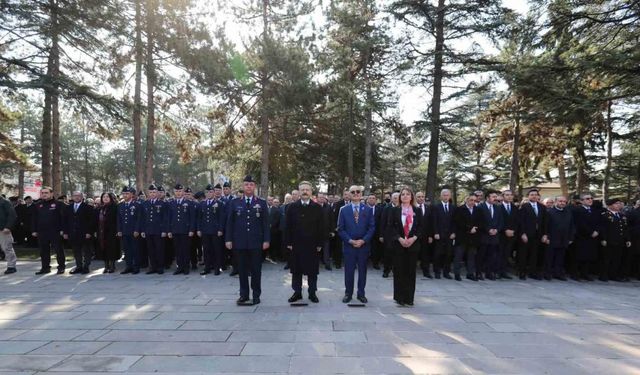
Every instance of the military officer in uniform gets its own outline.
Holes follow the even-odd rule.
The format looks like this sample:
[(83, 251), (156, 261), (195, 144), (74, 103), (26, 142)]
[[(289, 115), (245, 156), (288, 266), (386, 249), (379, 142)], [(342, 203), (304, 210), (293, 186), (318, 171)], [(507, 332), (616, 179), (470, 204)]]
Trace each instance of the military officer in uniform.
[(270, 242), (270, 234), (268, 208), (265, 200), (254, 196), (255, 187), (256, 183), (251, 176), (246, 176), (243, 181), (243, 196), (232, 200), (228, 205), (225, 236), (225, 245), (227, 249), (232, 249), (237, 262), (240, 285), (240, 296), (236, 304), (246, 304), (249, 300), (249, 272), (251, 275), (251, 288), (253, 292), (253, 304), (260, 304), (261, 282), (262, 251), (268, 250)]
[(173, 239), (173, 244), (176, 255), (176, 259), (177, 267), (174, 275), (182, 274), (189, 275), (190, 251), (190, 242), (194, 234), (196, 227), (196, 207), (184, 197), (184, 187), (180, 183), (174, 186), (175, 199), (168, 203), (168, 237)]
[(203, 249), (203, 256), (205, 265), (204, 269), (201, 273), (201, 275), (209, 274), (213, 269), (214, 275), (220, 275), (223, 264), (223, 253), (224, 249), (220, 240), (223, 238), (226, 219), (225, 205), (223, 201), (215, 197), (214, 187), (210, 184), (205, 187), (205, 199), (199, 203), (197, 213), (197, 235), (201, 238)]
[(133, 198), (135, 194), (135, 189), (128, 187), (124, 187), (122, 191), (123, 201), (118, 205), (117, 228), (117, 236), (121, 237), (125, 255), (126, 268), (120, 274), (138, 274), (140, 269), (140, 258), (138, 238), (140, 232), (141, 224), (142, 212), (140, 204)]
[(141, 235), (146, 242), (150, 264), (149, 269), (145, 274), (163, 274), (165, 261), (165, 245), (167, 218), (168, 214), (167, 203), (158, 198), (159, 195), (165, 195), (152, 183), (148, 189), (149, 198), (142, 203)]
[(631, 244), (627, 218), (620, 211), (623, 206), (622, 202), (617, 198), (607, 200), (607, 204), (608, 208), (602, 212), (600, 238), (603, 249), (603, 256), (599, 278), (602, 282), (611, 279), (615, 281), (629, 281), (628, 274), (629, 260), (627, 256)]
[(55, 251), (58, 268), (57, 274), (63, 274), (65, 270), (65, 257), (61, 237), (63, 229), (63, 210), (64, 204), (54, 199), (51, 187), (43, 187), (41, 190), (41, 201), (35, 205), (35, 209), (32, 218), (32, 236), (38, 238), (41, 261), (41, 268), (35, 275), (40, 275), (50, 273), (51, 248)]
[(230, 201), (234, 199), (234, 198), (231, 193), (231, 185), (230, 181), (227, 181), (223, 183), (222, 191), (223, 195), (222, 198), (225, 203), (229, 203)]

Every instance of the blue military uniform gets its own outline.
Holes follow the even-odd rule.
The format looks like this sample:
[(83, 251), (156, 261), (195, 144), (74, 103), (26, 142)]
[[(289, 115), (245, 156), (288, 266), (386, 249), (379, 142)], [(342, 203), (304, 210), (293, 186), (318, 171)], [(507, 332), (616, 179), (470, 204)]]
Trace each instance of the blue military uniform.
[[(253, 292), (253, 303), (260, 303), (261, 284), (262, 244), (270, 241), (270, 233), (268, 209), (266, 201), (260, 198), (243, 196), (232, 200), (227, 207), (227, 216), (225, 236), (225, 242), (232, 242), (234, 255), (237, 261), (240, 284), (240, 298), (237, 303), (247, 302), (249, 295), (249, 284), (248, 277), (251, 273), (251, 288)], [(254, 182), (251, 176), (247, 176), (243, 182)]]
[[(148, 274), (156, 273), (160, 274), (164, 273), (165, 255), (165, 241), (163, 237), (167, 232), (166, 228), (168, 215), (168, 207), (166, 201), (155, 198), (146, 200), (142, 204), (142, 220), (141, 231), (144, 235), (148, 252), (150, 264)], [(149, 185), (149, 191), (157, 191), (156, 185)]]
[(50, 272), (51, 249), (55, 250), (58, 267), (58, 273), (63, 273), (65, 269), (65, 256), (60, 236), (63, 229), (63, 212), (64, 204), (53, 199), (46, 201), (41, 201), (35, 205), (32, 218), (32, 231), (37, 233), (41, 260), (41, 270), (36, 274), (42, 274)]
[[(197, 230), (201, 235), (205, 268), (201, 274), (208, 274), (212, 269), (216, 275), (220, 274), (220, 270), (223, 266), (223, 258), (224, 250), (223, 238), (226, 220), (226, 216), (225, 203), (220, 199), (206, 199), (198, 204), (197, 217)], [(213, 186), (209, 185), (206, 188), (207, 192), (213, 190)]]
[[(172, 201), (168, 203), (168, 220), (167, 231), (171, 234), (176, 255), (177, 270), (173, 274), (181, 274), (179, 273), (189, 274), (190, 252), (190, 246), (191, 238), (196, 228), (196, 205), (184, 197), (180, 198), (176, 198)], [(179, 184), (174, 187), (175, 190), (182, 190), (183, 186)]]
[[(122, 234), (122, 247), (124, 248), (126, 267), (122, 274), (131, 273), (135, 274), (139, 273), (140, 265), (140, 256), (137, 235), (141, 230), (141, 224), (142, 212), (141, 205), (133, 199), (128, 202), (122, 202), (118, 205), (117, 226), (117, 232)], [(129, 192), (135, 195), (135, 189), (126, 187), (121, 191), (124, 193)]]

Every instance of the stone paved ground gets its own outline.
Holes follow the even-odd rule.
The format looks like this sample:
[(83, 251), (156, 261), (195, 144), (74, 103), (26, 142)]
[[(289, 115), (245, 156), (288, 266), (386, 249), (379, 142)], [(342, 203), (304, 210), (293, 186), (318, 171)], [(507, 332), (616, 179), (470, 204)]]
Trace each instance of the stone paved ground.
[(0, 277), (0, 373), (92, 373), (97, 372), (172, 373), (291, 373), (506, 374), (640, 374), (640, 284), (521, 281), (471, 282), (418, 280), (415, 308), (396, 308), (391, 299), (392, 281), (381, 278), (379, 271), (370, 270), (367, 290), (370, 303), (366, 308), (349, 308), (341, 303), (343, 280), (342, 271), (322, 272), (320, 278), (319, 304), (306, 307), (289, 307), (285, 300), (290, 296), (289, 277), (279, 266), (264, 265), (262, 305), (246, 307), (235, 307), (237, 280), (226, 275), (202, 277), (193, 273), (188, 276), (102, 275), (100, 270), (85, 276), (33, 276), (39, 264), (22, 262), (17, 275)]

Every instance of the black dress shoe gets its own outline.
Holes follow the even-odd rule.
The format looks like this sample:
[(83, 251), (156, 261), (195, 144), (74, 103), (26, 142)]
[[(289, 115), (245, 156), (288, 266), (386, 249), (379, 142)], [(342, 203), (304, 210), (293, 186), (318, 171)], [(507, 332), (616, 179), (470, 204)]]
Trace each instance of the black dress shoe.
[(407, 305), (412, 306), (414, 306), (414, 303), (412, 302), (407, 302)]
[(85, 267), (81, 270), (81, 274), (89, 274), (90, 272), (89, 267)]
[(506, 273), (501, 273), (500, 276), (501, 279), (507, 279), (511, 280), (512, 278), (511, 276)]
[(290, 268), (288, 264), (286, 265), (285, 265), (283, 269), (285, 270), (289, 270)]
[(12, 274), (17, 272), (16, 268), (10, 267), (5, 270), (4, 274)]
[(519, 276), (520, 281), (521, 280), (525, 280), (527, 279), (526, 275), (522, 274)]
[(219, 271), (218, 269), (214, 271), (214, 275), (216, 275), (217, 276), (221, 274), (220, 269)]
[(335, 264), (335, 268), (337, 269), (341, 269), (341, 264)]
[(423, 277), (430, 279), (434, 278), (433, 277), (429, 271), (423, 271)]
[(609, 280), (609, 279), (605, 277), (601, 277), (597, 280), (599, 280), (603, 282), (608, 282)]
[(132, 270), (131, 274), (135, 275), (140, 273), (139, 269), (134, 269), (136, 270)]
[(325, 269), (328, 271), (332, 271), (332, 267), (329, 265), (325, 265)]
[(196, 264), (192, 264), (191, 268), (192, 270), (196, 270), (198, 269), (198, 265)]
[(531, 274), (533, 275), (529, 275), (530, 278), (536, 280), (542, 280), (542, 279), (539, 275), (535, 274)]
[(594, 278), (589, 275), (587, 275), (583, 278), (587, 281), (594, 281)]
[(132, 273), (133, 270), (129, 268), (125, 268), (125, 270), (121, 271), (120, 274), (127, 274)]
[(206, 275), (210, 273), (210, 270), (206, 269), (205, 269), (199, 273), (201, 274), (199, 275)]
[(496, 276), (493, 275), (495, 274), (490, 273), (487, 275), (487, 279), (490, 280), (494, 281), (496, 280)]
[(81, 272), (81, 268), (75, 267), (77, 268), (75, 268), (68, 273), (70, 274), (80, 274)]
[(476, 279), (479, 280), (484, 280), (483, 274), (481, 273), (477, 273), (476, 275)]
[(462, 279), (460, 275), (455, 275), (455, 280), (458, 281), (462, 281)]
[(441, 277), (440, 273), (435, 273), (435, 279), (441, 279)]
[(153, 269), (148, 270), (145, 274), (147, 274), (148, 275), (157, 273), (157, 271)]
[(173, 273), (173, 275), (179, 275), (183, 273), (183, 271), (182, 270), (178, 268), (179, 269), (176, 269)]
[(405, 306), (405, 303), (401, 301), (395, 301), (397, 305), (398, 304), (400, 306)]
[(239, 305), (246, 304), (249, 300), (249, 298), (247, 297), (241, 297), (235, 302)]
[(553, 278), (549, 275), (545, 275), (544, 278), (546, 281), (551, 281), (552, 279)]
[(478, 281), (475, 275), (469, 274), (465, 277), (468, 279), (474, 281)]
[(157, 274), (161, 275), (164, 274), (164, 270), (163, 269), (159, 269), (158, 271), (157, 269)]
[(292, 303), (297, 301), (303, 299), (302, 294), (300, 293), (295, 292), (288, 300), (289, 303)]
[(374, 269), (379, 270), (380, 270), (380, 266), (378, 264), (374, 264), (373, 267)]
[(446, 279), (452, 279), (452, 277), (450, 273), (446, 273), (442, 276)]
[(356, 298), (362, 303), (367, 303), (368, 301), (366, 297), (364, 296), (360, 296)]
[(184, 275), (189, 275), (190, 272), (189, 269), (185, 269), (183, 272)]
[(40, 270), (35, 273), (36, 275), (40, 275), (47, 274), (51, 272), (51, 269), (42, 269)]
[(65, 269), (58, 269), (56, 273), (58, 275), (64, 274), (65, 273)]
[(384, 278), (388, 278), (389, 276), (389, 272), (383, 272), (382, 277)]
[(234, 276), (238, 275), (238, 271), (236, 271), (235, 269), (228, 275), (230, 276)]
[(253, 304), (256, 305), (261, 303), (259, 302), (261, 302), (259, 297), (255, 298), (253, 298)]
[(319, 301), (318, 297), (314, 294), (310, 294), (309, 296), (309, 300), (314, 303), (319, 303)]
[(345, 295), (342, 300), (343, 303), (348, 303), (352, 300), (352, 296), (346, 295)]

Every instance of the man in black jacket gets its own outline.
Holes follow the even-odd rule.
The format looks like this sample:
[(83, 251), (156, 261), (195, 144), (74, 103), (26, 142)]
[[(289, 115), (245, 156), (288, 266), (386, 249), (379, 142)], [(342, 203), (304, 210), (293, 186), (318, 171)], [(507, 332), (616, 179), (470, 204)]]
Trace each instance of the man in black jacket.
[(92, 247), (92, 236), (95, 231), (95, 217), (93, 208), (86, 204), (84, 201), (83, 193), (77, 191), (72, 194), (73, 203), (64, 208), (64, 239), (68, 240), (73, 250), (76, 266), (69, 274), (85, 274), (89, 273), (89, 268), (93, 254)]
[(452, 221), (454, 208), (451, 202), (451, 193), (449, 189), (442, 189), (440, 196), (440, 202), (434, 205), (430, 221), (431, 223), (434, 242), (434, 271), (436, 279), (441, 279), (441, 272), (446, 279), (451, 279), (450, 270), (453, 242), (456, 236), (452, 229)]
[(540, 249), (544, 244), (548, 244), (547, 228), (548, 220), (546, 207), (539, 203), (540, 196), (538, 189), (533, 188), (529, 190), (527, 195), (529, 202), (522, 205), (519, 210), (519, 238), (520, 246), (518, 247), (517, 260), (519, 275), (520, 279), (524, 280), (528, 276), (537, 280), (542, 280), (537, 271), (538, 269), (538, 256)]
[(476, 276), (479, 280), (483, 280), (483, 275), (490, 280), (495, 280), (498, 272), (498, 260), (500, 240), (499, 234), (504, 226), (502, 212), (495, 203), (497, 199), (497, 192), (490, 190), (485, 195), (486, 198), (484, 202), (480, 202), (476, 205), (483, 218), (480, 228), (480, 245), (477, 260), (477, 264), (478, 272)]
[(42, 187), (41, 192), (41, 200), (36, 206), (33, 215), (32, 226), (33, 236), (37, 237), (40, 249), (41, 268), (35, 275), (41, 275), (51, 273), (50, 261), (52, 248), (56, 255), (57, 263), (58, 267), (57, 274), (63, 274), (65, 270), (65, 256), (61, 238), (63, 230), (63, 211), (64, 203), (54, 200), (52, 189), (49, 187)]
[(7, 270), (3, 273), (8, 274), (16, 273), (16, 256), (13, 247), (13, 239), (11, 229), (14, 225), (17, 216), (13, 207), (9, 201), (2, 196), (0, 196), (0, 250), (4, 251), (7, 262)]
[(575, 242), (574, 251), (571, 268), (571, 277), (577, 281), (583, 279), (589, 281), (594, 281), (590, 274), (590, 268), (598, 259), (599, 238), (600, 232), (601, 214), (600, 210), (593, 207), (593, 196), (589, 193), (584, 193), (580, 195), (581, 203), (580, 207), (574, 207), (572, 211), (576, 228)]
[(455, 234), (456, 242), (455, 247), (454, 268), (455, 280), (461, 281), (460, 271), (464, 259), (466, 259), (467, 279), (478, 281), (476, 266), (476, 257), (479, 244), (480, 227), (484, 217), (476, 205), (478, 197), (474, 194), (470, 194), (465, 199), (465, 204), (455, 208), (452, 220), (451, 232)]
[(419, 258), (423, 276), (427, 278), (432, 278), (430, 270), (430, 265), (433, 257), (431, 253), (433, 238), (431, 232), (431, 226), (430, 222), (431, 218), (431, 208), (426, 201), (424, 192), (418, 191), (415, 196), (417, 208), (421, 218), (423, 235), (420, 241), (420, 251)]
[(497, 263), (497, 278), (511, 279), (508, 273), (509, 264), (509, 260), (513, 253), (516, 242), (516, 234), (518, 230), (518, 208), (513, 204), (514, 196), (512, 190), (504, 190), (502, 193), (502, 202), (499, 206), (503, 221), (503, 227), (500, 233), (499, 242), (500, 240), (500, 251)]
[(544, 266), (545, 272), (544, 278), (549, 281), (553, 277), (563, 281), (567, 281), (564, 273), (564, 261), (567, 250), (569, 246), (574, 240), (575, 232), (574, 216), (570, 208), (567, 207), (567, 198), (563, 196), (559, 196), (555, 198), (554, 207), (548, 210), (548, 216), (549, 222), (548, 226), (549, 240), (549, 244), (546, 249)]
[(393, 208), (398, 206), (400, 193), (396, 192), (391, 195), (391, 203), (383, 208), (380, 220), (379, 240), (383, 245), (383, 278), (388, 278), (393, 266), (393, 259), (394, 243), (392, 242), (393, 232), (393, 228), (390, 228), (391, 213)]
[(377, 198), (375, 194), (372, 193), (367, 196), (366, 202), (367, 206), (371, 208), (374, 214), (374, 218), (375, 222), (376, 230), (371, 242), (371, 253), (370, 257), (372, 262), (373, 268), (377, 270), (380, 268), (379, 263), (383, 258), (383, 244), (379, 241), (380, 233), (381, 215), (382, 217), (383, 206), (377, 204)]

